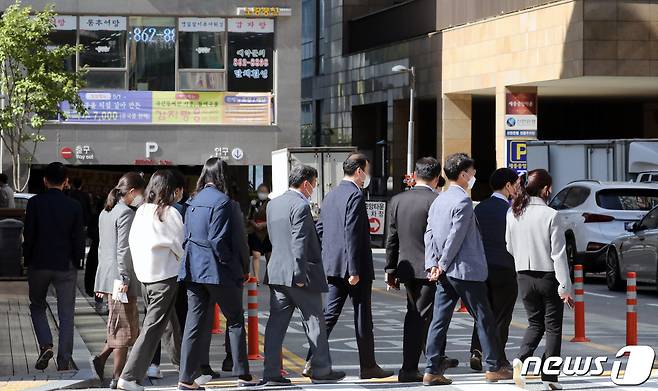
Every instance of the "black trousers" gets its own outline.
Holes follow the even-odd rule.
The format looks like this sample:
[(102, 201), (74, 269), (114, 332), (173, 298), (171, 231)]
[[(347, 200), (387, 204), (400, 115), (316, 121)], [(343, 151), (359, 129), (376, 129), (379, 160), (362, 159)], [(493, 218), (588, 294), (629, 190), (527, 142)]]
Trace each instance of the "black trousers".
[[(542, 361), (549, 357), (561, 357), (561, 345), (564, 304), (560, 298), (557, 289), (559, 284), (553, 272), (540, 272), (520, 271), (518, 275), (519, 289), (528, 318), (528, 324), (519, 353), (519, 359), (523, 361), (529, 357), (533, 356), (536, 349), (544, 335), (546, 336), (546, 346)], [(543, 381), (557, 382), (557, 376), (545, 375), (542, 370), (541, 377)]]
[[(505, 353), (505, 347), (508, 340), (509, 330), (518, 293), (517, 275), (514, 269), (494, 269), (490, 268), (488, 278), (486, 282), (489, 301), (496, 320), (496, 326), (500, 349), (501, 365), (508, 365), (509, 363)], [(475, 326), (474, 328), (471, 343), (471, 353), (477, 351), (481, 353), (482, 349)]]
[[(404, 283), (407, 297), (407, 310), (404, 322), (403, 347), (403, 360), (402, 371), (417, 371), (420, 357), (425, 348), (429, 326), (432, 320), (434, 300), (436, 289), (436, 283), (425, 279), (412, 279)], [(445, 355), (445, 342), (442, 349), (442, 355)]]
[[(347, 278), (328, 277), (329, 290), (326, 299), (326, 303), (324, 312), (327, 328), (327, 334), (328, 338), (336, 324), (342, 311), (344, 304), (348, 297), (351, 299), (354, 310), (354, 320), (357, 344), (359, 352), (360, 369), (367, 369), (377, 366), (375, 359), (374, 348), (374, 339), (371, 302), (372, 286), (372, 281), (368, 281), (362, 280), (357, 284), (353, 286), (349, 284)], [(307, 360), (311, 358), (312, 353), (310, 350)]]

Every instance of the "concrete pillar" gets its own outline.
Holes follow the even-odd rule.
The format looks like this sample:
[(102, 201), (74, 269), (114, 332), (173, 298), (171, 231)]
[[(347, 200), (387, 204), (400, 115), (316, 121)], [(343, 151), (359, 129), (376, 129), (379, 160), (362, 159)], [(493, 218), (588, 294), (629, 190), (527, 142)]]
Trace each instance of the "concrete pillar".
[(445, 94), (442, 96), (441, 135), (441, 153), (440, 160), (443, 161), (450, 155), (458, 152), (462, 152), (470, 154), (471, 148), (471, 129), (472, 99), (470, 94)]
[[(531, 93), (537, 93), (537, 87), (531, 86), (527, 87), (503, 86), (496, 86), (495, 109), (495, 132), (496, 164), (498, 168), (507, 166), (507, 139), (505, 129), (506, 101), (506, 92)], [(528, 137), (513, 137), (510, 139), (523, 140), (529, 140), (534, 138)]]

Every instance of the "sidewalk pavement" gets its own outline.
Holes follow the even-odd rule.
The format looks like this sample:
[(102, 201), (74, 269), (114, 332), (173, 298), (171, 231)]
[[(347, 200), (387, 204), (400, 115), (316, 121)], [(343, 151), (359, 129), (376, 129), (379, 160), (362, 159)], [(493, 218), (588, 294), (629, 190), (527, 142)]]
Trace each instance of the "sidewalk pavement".
[[(74, 341), (73, 360), (77, 370), (58, 372), (53, 361), (46, 370), (41, 371), (34, 368), (39, 352), (38, 345), (30, 316), (27, 281), (0, 281), (0, 390), (46, 390), (70, 388), (87, 388), (98, 384), (98, 379), (91, 368), (90, 359), (90, 354), (76, 327), (74, 331)], [(55, 350), (57, 346), (58, 317), (55, 298), (51, 296), (48, 300), (49, 306), (48, 317), (54, 339)]]

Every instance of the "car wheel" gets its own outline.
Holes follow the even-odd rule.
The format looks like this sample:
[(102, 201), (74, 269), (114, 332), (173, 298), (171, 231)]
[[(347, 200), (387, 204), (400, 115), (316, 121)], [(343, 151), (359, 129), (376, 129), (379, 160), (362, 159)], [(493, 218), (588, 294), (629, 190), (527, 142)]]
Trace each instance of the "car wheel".
[(576, 263), (576, 253), (577, 253), (575, 241), (571, 236), (567, 236), (566, 243), (566, 253), (567, 257), (570, 276), (572, 281), (574, 280), (574, 266)]
[(617, 252), (614, 248), (607, 251), (606, 262), (606, 282), (609, 290), (614, 291), (623, 291), (623, 282), (621, 276), (618, 256)]

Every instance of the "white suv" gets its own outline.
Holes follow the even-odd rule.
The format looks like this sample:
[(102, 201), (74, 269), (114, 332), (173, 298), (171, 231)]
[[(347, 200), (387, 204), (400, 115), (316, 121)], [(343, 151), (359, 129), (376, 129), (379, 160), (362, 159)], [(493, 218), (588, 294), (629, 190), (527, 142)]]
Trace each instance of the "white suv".
[(605, 270), (605, 255), (608, 245), (617, 237), (625, 233), (625, 223), (630, 222), (638, 222), (649, 210), (658, 205), (658, 184), (644, 183), (610, 182), (588, 181), (576, 181), (569, 184), (555, 195), (548, 205), (556, 209), (565, 226), (567, 253), (570, 264), (582, 264), (587, 272), (600, 272)]

